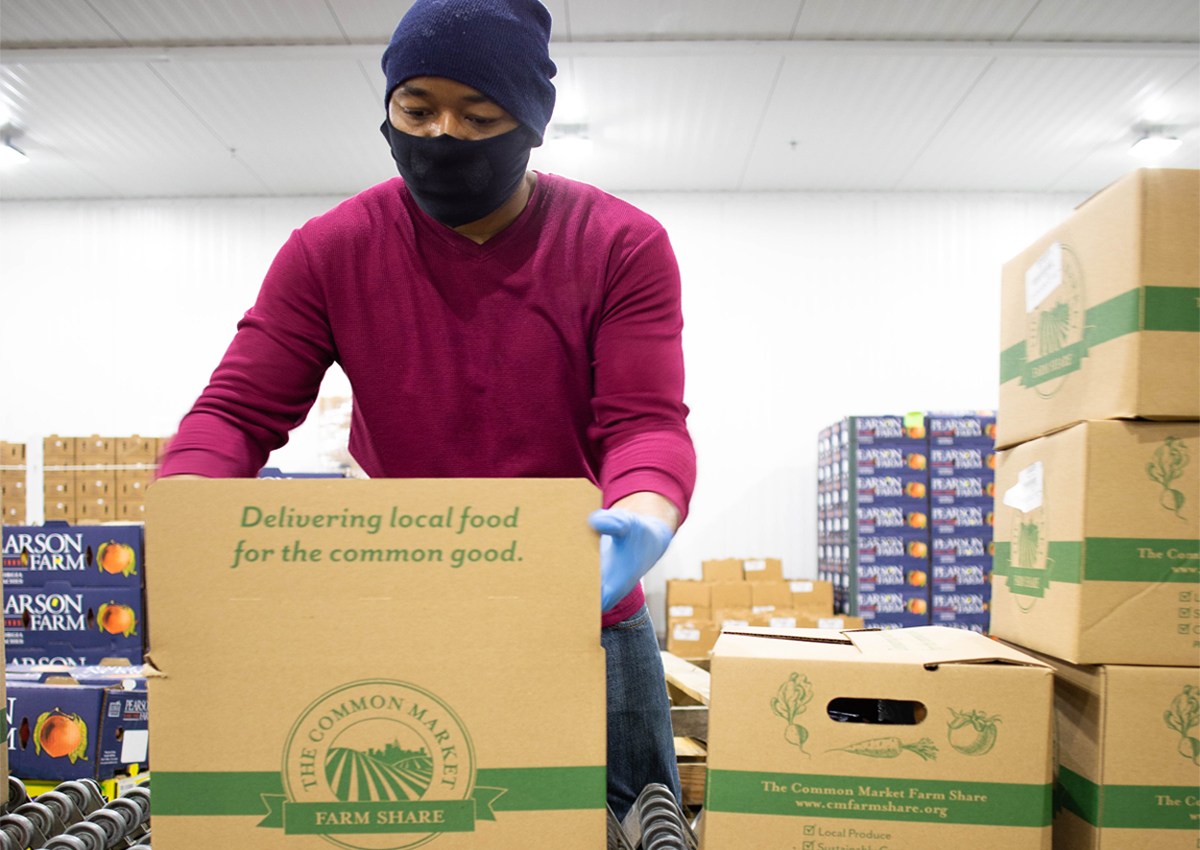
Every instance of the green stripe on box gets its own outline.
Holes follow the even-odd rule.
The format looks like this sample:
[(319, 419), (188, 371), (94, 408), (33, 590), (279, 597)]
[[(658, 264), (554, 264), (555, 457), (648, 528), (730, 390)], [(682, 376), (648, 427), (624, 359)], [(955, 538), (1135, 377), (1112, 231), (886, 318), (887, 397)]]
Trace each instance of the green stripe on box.
[(1012, 544), (1008, 542), (996, 541), (994, 545), (993, 570), (994, 574), (1002, 576), (1010, 576), (1020, 573), (1044, 574), (1045, 581), (1078, 584), (1082, 579), (1082, 561), (1083, 547), (1079, 542), (1069, 541), (1050, 541), (1047, 550), (1047, 565), (1045, 570), (1021, 570), (1012, 566), (1011, 559)]
[(711, 811), (763, 815), (1000, 826), (1045, 827), (1051, 824), (1054, 786), (960, 781), (708, 770), (705, 807)]
[(1190, 287), (1157, 287), (1147, 286), (1145, 292), (1144, 329), (1148, 331), (1200, 332), (1200, 288)]
[(1085, 579), (1089, 581), (1117, 581), (1155, 583), (1200, 583), (1200, 539), (1177, 539), (1095, 538), (1088, 537), (1086, 541)]
[[(158, 772), (154, 773), (155, 814), (174, 816), (263, 816), (267, 810), (262, 796), (279, 796), (284, 794), (280, 772)], [(476, 786), (505, 789), (490, 807), (496, 812), (583, 809), (603, 809), (606, 804), (606, 768), (602, 766), (573, 767), (480, 769), (476, 774)]]
[[(1139, 330), (1200, 333), (1200, 287), (1159, 287), (1149, 286), (1128, 291), (1088, 309), (1085, 316), (1085, 329), (1081, 351)], [(1026, 370), (1027, 344), (1023, 341), (1001, 351), (1000, 361), (1000, 384), (1023, 376)]]
[(1093, 826), (1107, 828), (1193, 830), (1200, 828), (1200, 807), (1195, 803), (1200, 797), (1200, 786), (1099, 785), (1060, 765), (1055, 800), (1059, 807), (1071, 812)]

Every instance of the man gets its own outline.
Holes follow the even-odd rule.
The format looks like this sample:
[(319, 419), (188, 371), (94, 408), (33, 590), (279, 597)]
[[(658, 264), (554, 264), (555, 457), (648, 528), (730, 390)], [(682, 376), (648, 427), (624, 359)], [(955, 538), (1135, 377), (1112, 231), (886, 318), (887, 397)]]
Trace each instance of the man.
[(549, 14), (536, 0), (417, 0), (400, 23), (384, 56), (387, 116), (382, 128), (402, 177), (373, 187), (299, 228), (282, 248), (212, 380), (183, 422), (164, 462), (162, 475), (252, 476), (309, 411), (326, 368), (338, 361), (355, 392), (350, 451), (372, 477), (589, 477), (603, 489), (605, 508), (587, 518), (601, 537), (602, 641), (608, 657), (608, 760), (610, 805), (621, 818), (647, 782), (661, 782), (680, 795), (663, 671), (639, 581), (661, 556), (686, 512), (695, 476), (695, 456), (685, 422), (678, 269), (666, 233), (654, 219), (592, 187), (526, 169), (531, 148), (540, 144), (554, 105)]

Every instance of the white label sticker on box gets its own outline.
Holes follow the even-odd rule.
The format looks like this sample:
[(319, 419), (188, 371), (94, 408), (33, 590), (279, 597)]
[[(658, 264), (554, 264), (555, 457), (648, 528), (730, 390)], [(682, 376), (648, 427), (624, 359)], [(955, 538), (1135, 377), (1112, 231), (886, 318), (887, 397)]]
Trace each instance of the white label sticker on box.
[(845, 622), (843, 618), (819, 618), (817, 627), (821, 629), (840, 629), (844, 628)]
[(1017, 509), (1024, 513), (1030, 512), (1040, 507), (1043, 502), (1044, 473), (1042, 461), (1037, 461), (1019, 472), (1018, 483), (1006, 491), (1003, 498), (1004, 504)]
[(689, 605), (677, 605), (669, 607), (669, 616), (674, 617), (690, 617), (694, 615), (694, 607)]
[(673, 636), (675, 640), (682, 641), (690, 641), (692, 642), (700, 640), (700, 631), (696, 629), (687, 627), (680, 625), (676, 625), (673, 631)]
[(123, 737), (120, 761), (127, 764), (145, 761), (147, 757), (149, 730), (126, 730)]
[(746, 572), (750, 572), (765, 571), (766, 567), (766, 561), (761, 559), (757, 559), (753, 560), (747, 560), (743, 561), (743, 567)]
[(769, 619), (771, 628), (796, 628), (796, 619), (793, 617), (774, 617)]
[(753, 606), (751, 611), (755, 614), (768, 613), (775, 611), (776, 606), (772, 605), (767, 605), (763, 606)]
[(1027, 313), (1032, 312), (1061, 284), (1063, 279), (1062, 248), (1061, 242), (1054, 242), (1025, 273), (1025, 305)]
[(792, 581), (790, 584), (790, 592), (795, 593), (813, 593), (814, 585), (812, 581)]
[(722, 621), (722, 629), (741, 628), (749, 627), (748, 621), (731, 619)]

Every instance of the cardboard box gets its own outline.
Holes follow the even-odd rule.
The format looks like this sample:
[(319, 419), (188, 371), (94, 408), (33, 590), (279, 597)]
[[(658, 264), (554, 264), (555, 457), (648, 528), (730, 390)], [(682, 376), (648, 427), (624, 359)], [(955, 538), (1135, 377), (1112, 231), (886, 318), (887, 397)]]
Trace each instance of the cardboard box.
[(711, 607), (711, 594), (709, 582), (689, 580), (668, 580), (667, 584), (667, 606), (684, 605), (706, 608)]
[(996, 548), (992, 533), (978, 532), (951, 536), (936, 535), (931, 538), (932, 562), (936, 565), (949, 565), (959, 563), (975, 563), (986, 562), (990, 564)]
[[(808, 840), (816, 847), (886, 847), (892, 850), (971, 847), (980, 850), (1050, 850), (1052, 799), (1052, 672), (1030, 656), (968, 631), (925, 627), (898, 632), (753, 629), (721, 635), (713, 652), (704, 835), (705, 850), (795, 850)], [(837, 721), (828, 713), (848, 705), (838, 699), (892, 700), (894, 713), (925, 716), (917, 725)]]
[(925, 510), (928, 504), (928, 472), (924, 470), (914, 472), (890, 472), (865, 475), (859, 474), (856, 480), (857, 502), (859, 507), (871, 505), (898, 505)]
[(717, 559), (702, 561), (702, 571), (704, 582), (715, 582), (742, 581), (744, 576), (741, 559)]
[(26, 444), (0, 441), (0, 466), (25, 465), (26, 461)]
[(50, 665), (74, 668), (79, 667), (141, 664), (144, 658), (144, 652), (126, 652), (119, 656), (113, 656), (103, 647), (77, 650), (70, 647), (59, 646), (48, 649), (24, 649), (10, 646), (5, 652), (9, 668), (45, 666)]
[(1197, 423), (1098, 421), (1084, 423), (1004, 452), (997, 474), (997, 513), (991, 630), (997, 636), (1071, 662), (1194, 666), (1200, 645), (1200, 478), (1196, 471), (1200, 427)]
[(992, 501), (981, 502), (950, 505), (935, 505), (931, 506), (932, 522), (932, 531), (934, 536), (991, 535), (995, 520)]
[(857, 527), (859, 535), (900, 535), (927, 540), (929, 532), (929, 507), (923, 503), (920, 509), (910, 509), (896, 505), (871, 505), (857, 508)]
[(927, 442), (927, 433), (925, 420), (923, 414), (913, 414), (906, 416), (893, 415), (885, 416), (863, 416), (851, 417), (851, 424), (858, 446), (871, 446), (881, 444), (896, 444), (904, 451), (924, 453)]
[(2, 540), (4, 585), (11, 587), (34, 587), (63, 583), (78, 587), (141, 588), (144, 572), (143, 525), (73, 526), (63, 522), (47, 521), (43, 526), (5, 527)]
[(751, 603), (752, 609), (764, 606), (772, 606), (776, 608), (791, 608), (793, 604), (790, 582), (782, 581), (772, 582), (752, 582)]
[(154, 469), (118, 469), (115, 473), (115, 494), (118, 501), (130, 501), (143, 502), (147, 488), (154, 480)]
[(147, 668), (143, 665), (107, 666), (103, 665), (81, 666), (72, 666), (56, 664), (32, 664), (22, 665), (12, 664), (4, 667), (4, 676), (6, 681), (44, 683), (54, 677), (68, 676), (76, 683), (112, 687), (120, 687), (126, 690), (147, 690)]
[(930, 446), (930, 464), (931, 476), (953, 476), (962, 473), (970, 473), (981, 474), (995, 471), (996, 463), (996, 454), (994, 449), (984, 444), (968, 444), (942, 447), (938, 446)]
[(1200, 311), (1197, 301), (1200, 282), (1200, 178), (1195, 170), (1140, 169), (1117, 181), (1081, 205), (1072, 216), (1004, 265), (1002, 278), (1000, 410), (997, 446), (1004, 449), (1081, 421), (1113, 418), (1200, 419)]
[(713, 610), (712, 621), (722, 628), (737, 628), (751, 625), (753, 621), (761, 619), (765, 622), (765, 618), (757, 618), (751, 608), (721, 608)]
[(753, 604), (753, 592), (749, 583), (738, 581), (711, 582), (710, 589), (711, 606), (713, 609), (750, 608)]
[(69, 470), (58, 470), (46, 469), (43, 474), (43, 491), (45, 499), (57, 501), (74, 501), (76, 497), (75, 480), (75, 471)]
[(979, 445), (989, 450), (993, 445), (996, 435), (996, 415), (994, 411), (965, 411), (944, 413), (932, 412), (927, 416), (929, 439), (931, 448), (971, 445)]
[(1197, 687), (1200, 672), (1196, 668), (1131, 666), (1076, 666), (1048, 656), (1035, 655), (1055, 670), (1055, 706), (1057, 735), (1056, 804), (1053, 832), (1055, 850), (1192, 850), (1196, 845), (1200, 788), (1196, 760), (1200, 715)]
[(929, 587), (906, 587), (858, 593), (857, 615), (861, 617), (868, 628), (905, 628), (930, 625)]
[(145, 438), (137, 435), (115, 439), (115, 462), (120, 465), (141, 464), (151, 464), (155, 463), (158, 439), (151, 437)]
[(902, 473), (923, 471), (928, 467), (928, 457), (923, 448), (914, 443), (905, 445), (893, 445), (885, 444), (864, 446), (858, 449), (854, 458), (858, 477), (896, 472)]
[(144, 501), (137, 501), (117, 500), (115, 512), (117, 521), (128, 522), (144, 522), (145, 514), (145, 505)]
[(46, 467), (61, 466), (69, 466), (75, 464), (76, 438), (72, 437), (61, 437), (57, 435), (51, 435), (43, 439), (43, 462)]
[(116, 461), (116, 445), (117, 441), (113, 438), (91, 435), (93, 436), (76, 438), (75, 449), (75, 463), (82, 465), (113, 465)]
[(667, 641), (667, 651), (682, 658), (695, 659), (707, 658), (721, 632), (720, 626), (709, 620), (683, 618), (678, 620), (670, 620), (668, 624)]
[(827, 616), (819, 616), (807, 611), (796, 611), (797, 627), (804, 629), (820, 629), (851, 630), (864, 628), (865, 624), (862, 618), (838, 614)]
[(667, 614), (670, 619), (685, 619), (712, 620), (712, 609), (708, 607), (703, 607), (691, 605), (668, 605)]
[(47, 498), (44, 504), (44, 513), (46, 522), (57, 522), (74, 523), (77, 518), (75, 499), (55, 499)]
[(75, 472), (76, 494), (76, 499), (80, 501), (101, 499), (115, 501), (117, 497), (116, 480), (116, 472), (110, 469), (96, 468), (83, 469)]
[(961, 474), (954, 476), (937, 476), (930, 480), (930, 501), (932, 505), (937, 506), (964, 504), (990, 504), (994, 499), (994, 472), (985, 474)]
[(6, 525), (14, 525), (25, 523), (26, 514), (24, 504), (10, 504), (6, 502), (0, 505), (0, 510), (3, 514), (3, 523)]
[(75, 501), (76, 522), (82, 524), (98, 524), (117, 520), (115, 509), (115, 500), (107, 498), (80, 498)]
[(908, 568), (894, 564), (862, 564), (857, 569), (858, 589), (860, 593), (894, 590), (902, 590), (906, 588), (923, 588), (929, 584), (929, 575), (928, 568)]
[(744, 580), (748, 582), (778, 582), (783, 580), (782, 563), (780, 559), (772, 558), (764, 558), (760, 559), (746, 559), (742, 561)]
[(943, 565), (935, 563), (932, 568), (932, 585), (935, 592), (943, 592), (970, 591), (991, 585), (992, 563), (990, 559), (975, 562), (965, 561), (959, 563)]
[(99, 781), (113, 777), (119, 771), (148, 768), (148, 714), (146, 689), (130, 690), (93, 684), (82, 684), (62, 675), (48, 679), (52, 684), (7, 681), (8, 754), (12, 771), (23, 778), (57, 781), (86, 778)]
[[(174, 850), (243, 846), (267, 848), (400, 847), (488, 848), (602, 846), (605, 835), (605, 657), (599, 641), (599, 545), (585, 518), (601, 504), (598, 491), (587, 481), (550, 479), (326, 480), (167, 480), (150, 488), (147, 523), (148, 595), (154, 614), (153, 662), (163, 676), (151, 679), (155, 840)], [(214, 689), (215, 670), (237, 688)], [(360, 771), (374, 779), (355, 786), (350, 779)]]
[(41, 587), (7, 588), (4, 601), (4, 641), (9, 654), (18, 651), (52, 657), (60, 655), (70, 657), (84, 650), (94, 656), (135, 658), (141, 661), (145, 630), (142, 596), (139, 589), (73, 587), (64, 583), (52, 583)]
[(860, 535), (857, 544), (857, 560), (859, 564), (893, 563), (898, 564), (907, 569), (927, 569), (929, 562), (930, 538), (917, 535), (906, 536), (905, 535)]
[(0, 498), (13, 500), (26, 498), (26, 470), (0, 469)]
[(834, 611), (833, 604), (833, 587), (830, 581), (795, 580), (787, 582), (792, 595), (791, 607), (796, 610), (811, 613), (817, 616), (832, 616)]

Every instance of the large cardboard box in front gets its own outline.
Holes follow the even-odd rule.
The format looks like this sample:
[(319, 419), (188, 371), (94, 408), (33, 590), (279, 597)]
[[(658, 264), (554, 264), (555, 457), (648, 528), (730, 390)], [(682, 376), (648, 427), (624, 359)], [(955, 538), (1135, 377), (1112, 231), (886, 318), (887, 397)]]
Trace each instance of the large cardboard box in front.
[(149, 605), (153, 607), (152, 661), (162, 675), (150, 681), (155, 778), (155, 844), (173, 850), (225, 847), (404, 849), (428, 844), (443, 850), (602, 846), (605, 834), (605, 658), (600, 644), (599, 548), (585, 517), (600, 504), (598, 490), (581, 480), (339, 480), (163, 480), (148, 490), (147, 557), (160, 565), (148, 578)]
[(1193, 422), (1137, 422), (1090, 421), (1001, 453), (998, 469), (991, 630), (996, 636), (1077, 664), (1127, 664), (1195, 666), (1200, 653), (1200, 457), (1200, 424)]
[[(969, 847), (973, 850), (1050, 850), (1051, 840), (1052, 776), (1052, 674), (1049, 667), (1025, 654), (972, 632), (935, 625), (904, 630), (844, 632), (754, 629), (722, 634), (713, 652), (704, 833), (705, 850), (795, 850), (802, 847), (865, 847), (898, 850)], [(903, 723), (856, 722), (868, 716), (908, 721)], [(880, 706), (873, 716), (862, 710), (863, 704)]]
[(1083, 420), (1113, 418), (1200, 419), (1200, 175), (1196, 170), (1140, 169), (1114, 183), (1081, 205), (1073, 215), (1004, 265), (1002, 277), (1000, 394), (997, 443), (1002, 449)]
[(1053, 829), (1055, 850), (1195, 850), (1200, 832), (1200, 671), (1196, 667), (1076, 666), (1051, 657), (1034, 654), (1055, 669), (1055, 702), (1057, 739), (1056, 808)]

